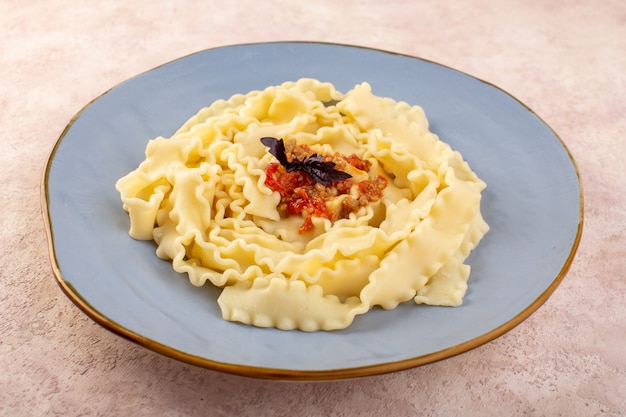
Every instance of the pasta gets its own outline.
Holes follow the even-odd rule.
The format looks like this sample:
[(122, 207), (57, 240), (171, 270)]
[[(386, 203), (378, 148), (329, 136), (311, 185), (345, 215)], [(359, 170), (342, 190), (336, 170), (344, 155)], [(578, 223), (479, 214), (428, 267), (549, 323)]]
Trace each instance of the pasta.
[[(129, 235), (136, 239), (154, 240), (158, 257), (171, 260), (174, 270), (187, 274), (192, 285), (201, 286), (208, 282), (223, 289), (217, 301), (224, 319), (256, 326), (309, 331), (343, 329), (376, 305), (389, 310), (409, 300), (419, 304), (460, 306), (467, 289), (470, 267), (463, 262), (489, 229), (480, 212), (481, 193), (485, 186), (459, 154), (430, 131), (422, 108), (373, 95), (370, 85), (364, 82), (343, 95), (332, 84), (306, 78), (214, 102), (194, 115), (170, 138), (157, 137), (147, 144), (145, 161), (115, 184), (130, 219)], [(271, 187), (275, 178), (269, 167), (284, 170), (264, 143), (295, 148), (330, 159), (332, 155), (343, 155), (350, 163), (335, 159), (352, 177), (342, 194), (337, 192), (337, 181), (326, 195), (325, 215), (312, 215), (309, 206), (300, 215), (285, 211), (285, 196)], [(369, 200), (354, 194), (357, 181), (365, 181), (375, 192)], [(296, 160), (292, 169), (303, 169), (308, 160)], [(309, 188), (316, 191), (325, 187), (313, 183)], [(262, 138), (286, 138), (279, 142)]]

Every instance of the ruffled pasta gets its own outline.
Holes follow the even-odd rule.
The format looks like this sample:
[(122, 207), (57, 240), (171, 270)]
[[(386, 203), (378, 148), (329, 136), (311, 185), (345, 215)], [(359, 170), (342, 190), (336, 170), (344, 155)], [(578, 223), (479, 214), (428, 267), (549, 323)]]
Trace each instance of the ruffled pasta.
[[(486, 187), (459, 155), (430, 131), (422, 108), (375, 96), (366, 82), (345, 94), (336, 91), (332, 84), (306, 78), (214, 102), (191, 118), (170, 138), (156, 138), (147, 144), (145, 161), (115, 184), (130, 219), (130, 235), (135, 239), (154, 240), (158, 257), (172, 261), (174, 270), (187, 274), (192, 285), (210, 284), (224, 288), (218, 300), (224, 319), (262, 327), (310, 331), (344, 329), (359, 315), (378, 305), (387, 310), (412, 299), (417, 303), (458, 307), (462, 302), (471, 268), (463, 262), (489, 229), (480, 214), (481, 191)], [(279, 214), (280, 195), (266, 186), (266, 168), (275, 160), (259, 139), (268, 136), (280, 138), (288, 136), (322, 154), (353, 154), (371, 163), (371, 172), (388, 180), (382, 198), (336, 221), (317, 216), (312, 218), (314, 229), (300, 234), (301, 217)]]

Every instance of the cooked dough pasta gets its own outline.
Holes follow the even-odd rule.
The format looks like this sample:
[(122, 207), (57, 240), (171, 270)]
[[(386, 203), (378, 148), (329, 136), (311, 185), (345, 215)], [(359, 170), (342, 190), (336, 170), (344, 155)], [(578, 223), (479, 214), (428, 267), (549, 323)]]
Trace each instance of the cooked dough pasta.
[[(158, 137), (147, 144), (145, 161), (115, 184), (130, 219), (130, 234), (134, 239), (154, 240), (158, 257), (171, 260), (175, 271), (187, 274), (192, 285), (201, 286), (208, 282), (223, 289), (218, 301), (224, 319), (257, 326), (309, 331), (342, 329), (350, 325), (355, 317), (377, 306), (390, 310), (411, 299), (416, 303), (451, 306), (460, 305), (466, 292), (470, 268), (463, 263), (489, 228), (480, 213), (481, 193), (485, 186), (458, 153), (431, 132), (422, 108), (374, 95), (366, 82), (343, 95), (330, 84), (311, 79), (302, 79), (214, 102), (189, 119), (171, 138)], [(343, 218), (312, 217), (313, 228), (305, 233), (299, 231), (303, 217), (283, 214), (277, 208), (282, 197), (266, 185), (268, 166), (276, 160), (260, 141), (262, 137), (291, 138), (321, 154), (354, 154), (370, 164), (370, 173), (384, 177), (388, 181), (380, 199), (363, 206)]]

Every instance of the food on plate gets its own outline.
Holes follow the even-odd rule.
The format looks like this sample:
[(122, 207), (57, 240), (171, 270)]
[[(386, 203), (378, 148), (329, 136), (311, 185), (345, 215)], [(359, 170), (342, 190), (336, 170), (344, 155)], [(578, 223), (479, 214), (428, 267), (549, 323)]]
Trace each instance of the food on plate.
[(201, 286), (207, 282), (224, 289), (217, 300), (224, 319), (262, 327), (310, 331), (343, 329), (376, 305), (389, 310), (410, 299), (419, 304), (460, 306), (467, 289), (470, 267), (463, 263), (489, 229), (480, 212), (481, 193), (485, 186), (459, 154), (430, 131), (423, 108), (374, 95), (369, 84), (362, 82), (344, 95), (327, 82), (306, 78), (215, 101), (185, 122), (173, 136), (153, 139), (147, 143), (145, 161), (115, 184), (130, 219), (129, 233), (134, 239), (154, 240), (158, 257), (171, 260), (174, 270), (187, 274), (192, 285)]

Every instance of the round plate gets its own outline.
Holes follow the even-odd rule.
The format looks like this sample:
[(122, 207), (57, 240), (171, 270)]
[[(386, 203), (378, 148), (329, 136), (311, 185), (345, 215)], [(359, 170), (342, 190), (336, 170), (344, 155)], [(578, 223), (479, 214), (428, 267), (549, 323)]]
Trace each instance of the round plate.
[[(413, 57), (354, 46), (321, 43), (283, 42), (229, 46), (203, 51), (160, 66), (112, 88), (82, 109), (61, 135), (47, 163), (42, 184), (42, 201), (53, 269), (60, 287), (81, 310), (106, 328), (148, 348), (174, 358), (211, 369), (254, 377), (290, 379), (329, 379), (369, 375), (410, 368), (459, 354), (489, 341), (513, 328), (544, 303), (561, 281), (573, 259), (582, 232), (582, 192), (577, 169), (570, 154), (556, 134), (522, 103), (493, 85), (441, 65)], [(157, 259), (153, 242), (135, 241), (128, 236), (129, 221), (113, 184), (143, 161), (147, 140), (173, 134), (188, 118), (213, 101), (307, 76), (332, 83), (344, 93), (363, 81), (369, 82), (375, 94), (423, 106), (434, 133), (461, 153), (479, 177), (488, 184), (482, 198), (482, 212), (491, 229), (467, 261), (473, 267), (464, 304), (456, 308), (404, 304), (392, 311), (376, 309), (356, 318), (352, 326), (342, 331), (309, 333), (256, 328), (222, 320), (216, 300), (220, 290), (211, 287), (193, 288), (186, 276), (174, 272), (169, 262)]]

